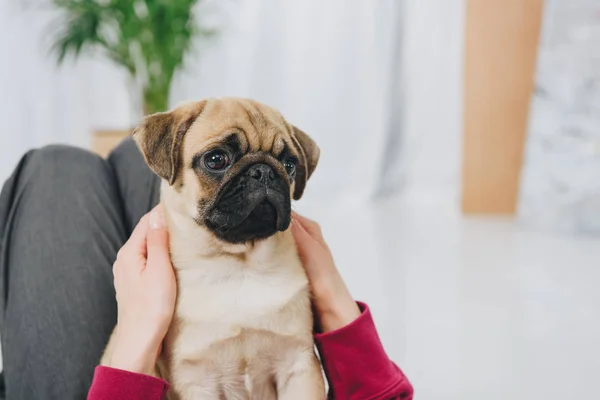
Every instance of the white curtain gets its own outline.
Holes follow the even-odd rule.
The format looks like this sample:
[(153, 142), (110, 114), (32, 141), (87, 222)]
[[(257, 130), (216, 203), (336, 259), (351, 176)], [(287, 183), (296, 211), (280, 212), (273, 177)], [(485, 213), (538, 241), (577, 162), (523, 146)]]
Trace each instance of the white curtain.
[[(314, 137), (322, 149), (321, 163), (307, 192), (309, 200), (320, 201), (325, 194), (328, 201), (360, 202), (378, 192), (383, 171), (389, 169), (390, 159), (397, 157), (398, 140), (389, 141), (389, 135), (400, 135), (398, 100), (400, 88), (395, 77), (399, 76), (399, 29), (402, 1), (388, 0), (366, 2), (361, 0), (301, 1), (236, 0), (213, 2), (209, 5), (220, 9), (211, 16), (224, 31), (212, 43), (199, 45), (187, 60), (185, 68), (177, 78), (172, 93), (172, 104), (212, 96), (248, 96), (279, 108), (290, 121)], [(3, 123), (0, 141), (0, 178), (5, 179), (23, 151), (49, 143), (60, 142), (87, 147), (94, 129), (123, 129), (137, 122), (128, 95), (126, 76), (121, 71), (100, 57), (87, 56), (59, 68), (49, 53), (48, 23), (58, 14), (43, 2), (27, 3), (16, 0), (4, 0), (0, 6), (0, 119)]]
[(59, 15), (44, 1), (30, 2), (15, 0), (3, 0), (0, 4), (0, 120), (2, 124), (0, 131), (0, 179), (4, 180), (22, 154), (29, 149), (51, 143), (65, 143), (89, 148), (91, 140), (91, 132), (95, 129), (128, 127), (131, 110), (123, 73), (106, 62), (84, 57), (77, 63), (68, 62), (59, 68), (50, 50), (51, 45), (49, 24)]

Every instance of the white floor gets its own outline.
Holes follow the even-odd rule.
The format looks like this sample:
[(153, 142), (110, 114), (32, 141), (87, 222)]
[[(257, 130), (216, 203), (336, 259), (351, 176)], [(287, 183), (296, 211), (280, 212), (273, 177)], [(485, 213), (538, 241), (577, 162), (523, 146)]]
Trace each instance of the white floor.
[(600, 238), (576, 237), (530, 231), (508, 220), (496, 219), (463, 219), (452, 207), (433, 201), (400, 200), (375, 205), (366, 210), (330, 210), (325, 206), (300, 210), (320, 221), (341, 270), (356, 297), (369, 303), (373, 310), (384, 344), (393, 360), (397, 362), (413, 382), (418, 400), (506, 400), (600, 399), (600, 289)]

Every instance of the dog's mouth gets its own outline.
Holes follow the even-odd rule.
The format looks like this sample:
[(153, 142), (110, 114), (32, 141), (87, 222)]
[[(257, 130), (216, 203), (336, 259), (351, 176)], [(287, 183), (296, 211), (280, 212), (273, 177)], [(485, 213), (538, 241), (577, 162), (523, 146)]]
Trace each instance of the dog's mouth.
[(242, 175), (235, 178), (224, 187), (216, 201), (205, 213), (205, 225), (219, 238), (230, 243), (241, 243), (253, 240), (263, 239), (273, 235), (278, 231), (284, 231), (289, 227), (291, 220), (291, 202), (289, 194), (289, 185), (282, 179), (275, 180), (271, 183), (265, 184)]
[(222, 231), (221, 237), (230, 242), (244, 242), (250, 240), (254, 240), (268, 237), (277, 231), (286, 229), (280, 229), (281, 225), (281, 220), (274, 205), (266, 200), (258, 205), (240, 224), (226, 231)]

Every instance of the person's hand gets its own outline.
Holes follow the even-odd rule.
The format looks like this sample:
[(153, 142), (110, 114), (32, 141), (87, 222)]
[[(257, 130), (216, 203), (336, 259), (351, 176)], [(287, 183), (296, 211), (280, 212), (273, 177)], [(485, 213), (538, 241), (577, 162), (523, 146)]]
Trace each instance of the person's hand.
[(350, 294), (348, 289), (335, 265), (332, 255), (322, 235), (320, 227), (317, 223), (293, 212), (292, 219), (292, 232), (294, 236), (298, 252), (309, 280), (313, 297), (313, 304), (320, 327), (323, 332), (329, 332), (344, 327), (360, 316), (360, 310)]
[(159, 205), (139, 221), (130, 238), (120, 250), (113, 267), (114, 281), (118, 306), (118, 319), (113, 350), (110, 362), (110, 367), (146, 374), (150, 373), (153, 369), (161, 349), (161, 345), (173, 317), (176, 298), (176, 282), (169, 251), (168, 235), (166, 230), (162, 213)]

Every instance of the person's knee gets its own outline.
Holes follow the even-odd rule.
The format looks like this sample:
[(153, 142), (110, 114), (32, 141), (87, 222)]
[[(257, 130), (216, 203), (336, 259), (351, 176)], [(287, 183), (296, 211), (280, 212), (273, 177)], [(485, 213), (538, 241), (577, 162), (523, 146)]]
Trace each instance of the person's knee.
[(27, 166), (30, 168), (38, 168), (42, 170), (49, 171), (59, 169), (63, 170), (84, 171), (101, 171), (106, 168), (104, 160), (99, 156), (87, 150), (75, 147), (64, 145), (50, 145), (31, 151), (28, 155)]
[(15, 214), (17, 207), (24, 207), (25, 213), (34, 214), (51, 206), (55, 207), (59, 205), (68, 210), (65, 215), (83, 204), (87, 211), (90, 200), (104, 199), (111, 202), (116, 201), (116, 193), (112, 171), (102, 158), (86, 150), (60, 145), (53, 145), (30, 151), (24, 155), (9, 178), (4, 184), (0, 193), (0, 237), (10, 222), (10, 216)]
[(60, 181), (65, 181), (76, 185), (85, 184), (97, 179), (105, 179), (107, 174), (110, 174), (110, 170), (107, 165), (104, 159), (88, 150), (64, 145), (51, 145), (31, 151), (26, 157), (24, 169), (24, 173), (30, 179), (50, 183)]
[(34, 150), (30, 154), (30, 163), (38, 163), (44, 165), (52, 164), (69, 165), (73, 164), (74, 165), (80, 164), (89, 165), (101, 164), (103, 160), (99, 156), (87, 150), (75, 147), (64, 145), (50, 145)]

